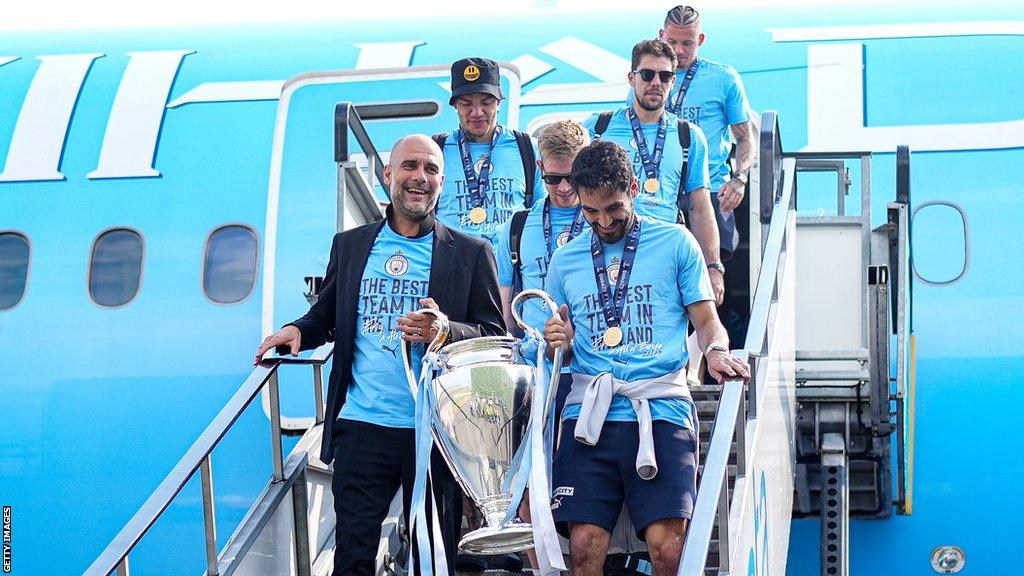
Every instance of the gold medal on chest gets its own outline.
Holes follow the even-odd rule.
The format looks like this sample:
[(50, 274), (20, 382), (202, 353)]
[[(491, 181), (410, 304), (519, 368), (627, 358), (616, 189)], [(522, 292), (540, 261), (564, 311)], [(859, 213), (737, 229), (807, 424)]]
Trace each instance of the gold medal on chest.
[(472, 223), (477, 225), (482, 223), (486, 220), (488, 216), (487, 212), (484, 208), (480, 207), (476, 207), (471, 210), (469, 214), (469, 218)]
[(623, 332), (619, 326), (614, 326), (606, 329), (603, 335), (603, 341), (606, 346), (611, 347), (615, 347), (619, 345), (623, 338)]
[(645, 180), (643, 186), (644, 190), (648, 193), (655, 193), (659, 190), (660, 186), (659, 181), (655, 178), (649, 178)]

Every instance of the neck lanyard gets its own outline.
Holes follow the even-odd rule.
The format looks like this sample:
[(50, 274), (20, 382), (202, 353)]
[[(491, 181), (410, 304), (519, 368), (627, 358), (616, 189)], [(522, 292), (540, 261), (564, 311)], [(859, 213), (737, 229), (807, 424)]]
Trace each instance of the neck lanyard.
[(603, 313), (607, 327), (603, 335), (603, 341), (607, 347), (616, 347), (623, 340), (623, 333), (620, 326), (628, 289), (629, 279), (638, 247), (640, 235), (640, 220), (634, 215), (634, 223), (626, 236), (615, 289), (614, 300), (610, 290), (610, 282), (605, 265), (603, 248), (598, 235), (594, 233), (591, 240), (591, 249), (594, 271)]
[(626, 108), (628, 118), (630, 122), (633, 134), (647, 179), (643, 183), (644, 190), (649, 193), (656, 193), (660, 187), (658, 178), (660, 170), (660, 162), (663, 153), (668, 124), (664, 113), (660, 116), (653, 153), (648, 152), (647, 142), (638, 118), (632, 106)]
[[(546, 266), (549, 262), (554, 249), (552, 239), (552, 227), (550, 213), (550, 199), (546, 198), (543, 208), (542, 217), (544, 235), (546, 251), (546, 257), (545, 264)], [(577, 204), (575, 216), (569, 231), (569, 240), (571, 240), (580, 234), (583, 228), (584, 220), (581, 208)]]
[(688, 69), (673, 100), (670, 105), (669, 110), (676, 115), (680, 115), (681, 110), (685, 97), (699, 65), (699, 59), (695, 59)]
[(502, 131), (501, 125), (495, 127), (491, 140), (486, 161), (482, 165), (478, 176), (474, 168), (468, 140), (463, 130), (458, 130), (458, 145), (467, 188), (472, 208), (469, 215), (470, 221), (474, 224), (479, 224), (487, 220), (487, 213), (484, 207), (486, 193), (489, 186), (489, 175), (493, 165), (492, 158), (495, 145)]

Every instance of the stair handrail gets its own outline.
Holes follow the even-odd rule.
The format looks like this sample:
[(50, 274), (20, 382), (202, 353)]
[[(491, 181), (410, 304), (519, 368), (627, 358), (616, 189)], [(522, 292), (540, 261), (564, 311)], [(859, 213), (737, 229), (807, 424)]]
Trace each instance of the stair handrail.
[(756, 287), (744, 349), (734, 350), (733, 354), (751, 363), (751, 379), (747, 386), (739, 379), (724, 382), (693, 513), (678, 569), (678, 576), (703, 576), (716, 518), (719, 531), (719, 571), (730, 573), (730, 555), (728, 461), (733, 441), (737, 443), (737, 478), (746, 474), (746, 422), (756, 418), (759, 398), (758, 385), (767, 378), (768, 362), (757, 362), (769, 351), (771, 310), (778, 301), (781, 279), (780, 268), (786, 265), (788, 249), (795, 240), (788, 237), (796, 207), (795, 180), (793, 173), (794, 160), (783, 160), (777, 115), (773, 110), (762, 113), (760, 148), (762, 214), (771, 216)]
[(211, 454), (242, 414), (266, 386), (270, 390), (271, 406), (272, 451), (274, 460), (272, 482), (285, 481), (281, 440), (280, 407), (278, 388), (278, 369), (283, 365), (312, 365), (314, 377), (314, 396), (316, 404), (317, 423), (321, 423), (324, 417), (322, 379), (322, 366), (333, 356), (334, 344), (328, 343), (316, 349), (308, 358), (272, 357), (264, 359), (252, 371), (239, 388), (146, 501), (85, 572), (86, 576), (106, 576), (116, 570), (119, 576), (127, 576), (129, 572), (128, 558), (132, 551), (193, 477), (201, 469), (203, 489), (203, 498), (208, 574), (217, 574), (217, 547), (214, 521)]

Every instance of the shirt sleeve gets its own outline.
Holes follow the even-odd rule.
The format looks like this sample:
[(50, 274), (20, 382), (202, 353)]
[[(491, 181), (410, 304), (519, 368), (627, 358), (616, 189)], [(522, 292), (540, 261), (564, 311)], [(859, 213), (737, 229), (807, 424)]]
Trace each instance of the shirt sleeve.
[(509, 218), (502, 226), (499, 232), (495, 252), (495, 256), (497, 264), (498, 280), (499, 286), (506, 287), (510, 287), (512, 283), (512, 275), (513, 269), (509, 244), (510, 240), (512, 218)]
[(714, 301), (714, 293), (711, 285), (709, 273), (704, 257), (696, 240), (688, 230), (680, 229), (681, 237), (677, 250), (677, 282), (679, 291), (683, 298), (683, 305), (687, 306), (695, 302), (708, 300)]
[(746, 122), (750, 120), (748, 111), (749, 105), (741, 79), (738, 73), (731, 67), (726, 70), (724, 77), (725, 112), (728, 125), (733, 125)]
[(686, 183), (685, 190), (687, 194), (699, 188), (710, 188), (710, 182), (708, 160), (708, 146), (706, 138), (702, 130), (694, 123), (688, 123), (690, 128), (690, 142)]

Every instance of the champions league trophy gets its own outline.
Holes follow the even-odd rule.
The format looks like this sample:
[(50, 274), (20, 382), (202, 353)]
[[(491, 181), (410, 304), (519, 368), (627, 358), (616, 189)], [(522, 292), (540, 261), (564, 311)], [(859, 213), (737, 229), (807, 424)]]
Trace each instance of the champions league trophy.
[[(552, 409), (562, 361), (561, 348), (555, 352), (554, 365), (545, 397), (538, 399), (538, 392), (544, 389), (543, 383), (536, 381), (534, 366), (515, 363), (518, 340), (507, 336), (475, 338), (445, 345), (449, 332), (447, 318), (437, 311), (425, 309), (417, 311), (433, 315), (441, 321), (442, 327), (426, 351), (437, 354), (435, 364), (440, 372), (427, 385), (433, 398), (430, 418), (434, 441), (464, 491), (484, 513), (484, 526), (466, 535), (458, 544), (461, 553), (490, 555), (517, 552), (533, 547), (533, 530), (530, 524), (515, 519), (515, 511), (509, 512), (515, 498), (513, 484), (520, 473), (530, 472), (520, 468), (529, 446), (523, 441), (531, 424), (532, 403), (541, 400), (541, 424), (545, 423)], [(526, 290), (517, 295), (511, 304), (514, 318), (521, 327), (527, 329), (517, 311), (517, 306), (531, 298), (541, 298), (554, 316), (558, 315), (557, 304), (541, 290)], [(415, 392), (419, 386), (411, 368), (409, 343), (403, 340), (403, 358), (410, 384)], [(531, 463), (545, 467), (545, 461)]]

